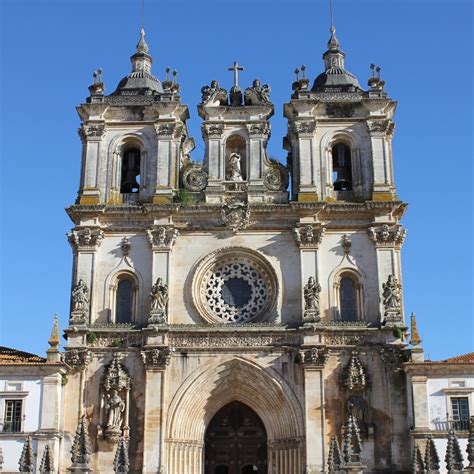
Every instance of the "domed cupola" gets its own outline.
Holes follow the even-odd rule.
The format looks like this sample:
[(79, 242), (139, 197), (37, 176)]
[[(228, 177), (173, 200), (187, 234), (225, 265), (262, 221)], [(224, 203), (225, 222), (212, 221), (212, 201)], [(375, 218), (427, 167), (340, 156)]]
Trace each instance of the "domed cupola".
[(340, 48), (339, 41), (336, 36), (336, 31), (334, 25), (331, 25), (331, 35), (328, 44), (328, 50), (323, 54), (323, 58), (325, 65), (325, 71), (316, 78), (311, 92), (338, 91), (357, 91), (361, 89), (357, 79), (353, 74), (346, 70), (344, 64), (345, 54)]
[(136, 47), (136, 53), (131, 56), (132, 72), (121, 80), (116, 90), (112, 95), (149, 95), (160, 94), (164, 92), (161, 82), (151, 73), (151, 68), (153, 60), (149, 52), (149, 48), (146, 42), (144, 29), (142, 27), (140, 34), (140, 39)]

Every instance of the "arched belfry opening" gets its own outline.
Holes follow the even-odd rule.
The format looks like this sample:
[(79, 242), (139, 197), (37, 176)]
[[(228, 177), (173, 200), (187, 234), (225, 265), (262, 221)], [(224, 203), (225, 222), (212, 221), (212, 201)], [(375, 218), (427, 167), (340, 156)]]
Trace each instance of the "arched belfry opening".
[(332, 178), (333, 186), (335, 191), (352, 191), (353, 189), (352, 167), (351, 150), (349, 146), (342, 142), (338, 142), (332, 146), (332, 160), (333, 180)]
[(141, 175), (140, 177), (141, 169), (140, 163), (141, 155), (140, 149), (134, 147), (132, 148), (128, 148), (123, 152), (121, 166), (120, 191), (123, 194), (127, 194), (138, 193), (140, 189)]
[(238, 134), (233, 134), (228, 137), (225, 143), (225, 178), (229, 181), (243, 181), (247, 180), (247, 143), (244, 137)]
[(221, 408), (210, 421), (205, 434), (205, 474), (267, 474), (267, 433), (262, 421), (254, 411), (246, 405), (238, 401), (234, 401)]

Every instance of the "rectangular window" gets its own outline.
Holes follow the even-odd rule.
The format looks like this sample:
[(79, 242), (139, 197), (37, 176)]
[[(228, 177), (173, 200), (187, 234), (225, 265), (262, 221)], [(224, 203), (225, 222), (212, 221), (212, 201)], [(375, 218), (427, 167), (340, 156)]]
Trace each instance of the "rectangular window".
[(456, 430), (467, 430), (469, 422), (469, 405), (467, 397), (452, 397), (451, 400), (452, 415), (453, 423), (453, 428)]
[(3, 432), (21, 432), (22, 412), (22, 400), (5, 400), (5, 412)]

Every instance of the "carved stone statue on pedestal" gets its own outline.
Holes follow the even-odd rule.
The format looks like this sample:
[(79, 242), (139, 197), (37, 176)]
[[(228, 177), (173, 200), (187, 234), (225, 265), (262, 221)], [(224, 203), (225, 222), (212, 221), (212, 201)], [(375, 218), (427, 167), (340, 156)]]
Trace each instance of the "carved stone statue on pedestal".
[(304, 322), (312, 323), (321, 321), (320, 320), (319, 295), (321, 291), (321, 287), (314, 277), (309, 277), (307, 284), (304, 287), (304, 313), (303, 318)]
[(89, 313), (89, 290), (87, 286), (81, 278), (73, 288), (72, 293), (72, 309), (70, 319), (71, 324), (85, 324), (87, 321), (87, 317)]
[(162, 324), (167, 322), (167, 305), (169, 297), (168, 290), (168, 285), (164, 283), (162, 278), (160, 276), (153, 285), (150, 293), (151, 307), (149, 323), (154, 324)]

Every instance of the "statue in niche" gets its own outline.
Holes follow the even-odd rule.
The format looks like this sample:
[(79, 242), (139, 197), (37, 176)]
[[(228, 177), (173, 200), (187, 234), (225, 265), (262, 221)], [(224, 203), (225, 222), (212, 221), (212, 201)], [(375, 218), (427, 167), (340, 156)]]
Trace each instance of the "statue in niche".
[(202, 87), (201, 91), (202, 95), (202, 99), (201, 103), (204, 105), (214, 105), (212, 106), (226, 105), (228, 104), (227, 99), (227, 92), (224, 88), (220, 88), (217, 80), (212, 80), (210, 86), (206, 86)]
[(270, 104), (269, 95), (271, 91), (270, 87), (266, 84), (262, 86), (260, 80), (256, 79), (253, 82), (252, 87), (247, 88), (245, 91), (245, 105), (257, 105)]
[(151, 307), (149, 322), (151, 324), (161, 324), (166, 323), (166, 308), (169, 296), (168, 291), (168, 285), (164, 283), (162, 278), (160, 276), (153, 285), (150, 293)]
[(401, 306), (401, 286), (398, 281), (394, 275), (389, 275), (388, 279), (386, 283), (382, 284), (383, 292), (383, 302), (384, 306), (387, 311), (399, 310)]
[(319, 296), (321, 291), (321, 287), (314, 277), (309, 277), (307, 284), (304, 287), (304, 299), (305, 305), (304, 318), (303, 316), (304, 321), (309, 323), (316, 322), (320, 321)]
[(320, 285), (316, 281), (314, 277), (309, 277), (308, 281), (304, 288), (305, 310), (315, 310), (319, 312), (319, 294), (321, 290)]
[(119, 395), (117, 390), (113, 390), (112, 394), (108, 399), (106, 406), (107, 412), (107, 430), (113, 431), (117, 431), (121, 429), (123, 418), (123, 413), (125, 409), (125, 404), (123, 400)]
[(81, 278), (77, 285), (73, 288), (72, 293), (72, 311), (83, 311), (88, 309), (87, 307), (89, 302), (88, 291), (89, 291), (87, 286)]
[(229, 160), (229, 178), (227, 178), (231, 181), (241, 181), (243, 180), (241, 170), (241, 158), (239, 154), (234, 152), (230, 155)]

